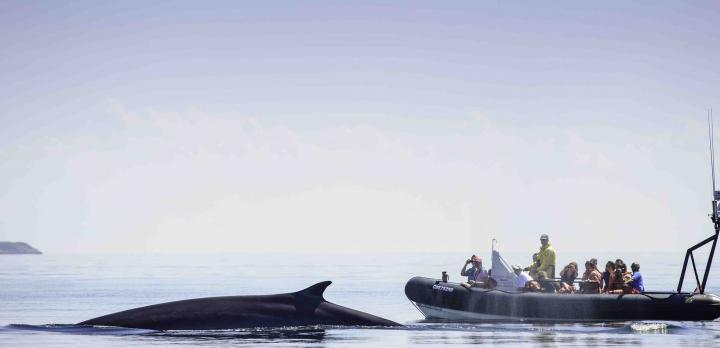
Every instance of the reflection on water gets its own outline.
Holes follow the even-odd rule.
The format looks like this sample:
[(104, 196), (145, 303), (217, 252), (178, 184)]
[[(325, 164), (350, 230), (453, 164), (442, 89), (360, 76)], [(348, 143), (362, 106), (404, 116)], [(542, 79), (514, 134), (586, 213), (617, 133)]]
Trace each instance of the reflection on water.
[[(462, 323), (440, 322), (417, 322), (398, 328), (328, 327), (295, 327), (255, 329), (179, 331), (159, 331), (71, 325), (10, 325), (0, 329), (0, 335), (5, 331), (21, 331), (63, 334), (62, 336), (87, 336), (96, 337), (107, 336), (119, 338), (118, 345), (151, 346), (163, 345), (184, 346), (253, 346), (257, 345), (284, 346), (360, 346), (372, 345), (393, 346), (418, 345), (431, 346), (450, 344), (459, 345), (489, 345), (554, 347), (559, 346), (588, 346), (592, 347), (653, 345), (677, 347), (707, 345), (718, 336), (713, 329), (705, 330), (696, 327), (709, 326), (714, 327), (716, 323), (688, 323), (693, 327), (687, 328), (683, 323), (648, 322), (564, 324), (550, 323)], [(63, 341), (55, 336), (54, 341)]]
[(36, 332), (63, 333), (69, 334), (92, 335), (109, 335), (113, 336), (132, 335), (137, 335), (156, 332), (154, 330), (126, 328), (120, 327), (104, 327), (83, 325), (67, 324), (28, 325), (26, 324), (9, 324), (6, 329)]
[(221, 341), (238, 340), (250, 340), (257, 344), (277, 342), (290, 342), (298, 344), (307, 344), (320, 342), (327, 337), (325, 328), (313, 328), (283, 328), (240, 330), (187, 331), (163, 331), (146, 334), (143, 336), (148, 339), (154, 339), (163, 342), (171, 342), (175, 341), (186, 342), (193, 342), (199, 344), (206, 343), (215, 344)]
[(621, 322), (599, 323), (521, 323), (513, 322), (471, 323), (429, 322), (423, 321), (408, 326), (405, 330), (409, 331), (408, 345), (474, 344), (517, 346), (541, 346), (545, 347), (564, 346), (590, 346), (594, 347), (651, 345), (676, 347), (713, 345), (712, 341), (718, 322), (696, 323), (662, 322)]
[(491, 345), (520, 346), (537, 345), (550, 347), (559, 345), (568, 346), (595, 346), (599, 347), (610, 346), (638, 346), (642, 341), (633, 337), (597, 337), (585, 334), (579, 335), (571, 335), (559, 333), (546, 332), (531, 334), (523, 334), (491, 333), (479, 333), (428, 334), (420, 336), (409, 336), (409, 343), (416, 345), (466, 344), (471, 344), (476, 345), (480, 344)]

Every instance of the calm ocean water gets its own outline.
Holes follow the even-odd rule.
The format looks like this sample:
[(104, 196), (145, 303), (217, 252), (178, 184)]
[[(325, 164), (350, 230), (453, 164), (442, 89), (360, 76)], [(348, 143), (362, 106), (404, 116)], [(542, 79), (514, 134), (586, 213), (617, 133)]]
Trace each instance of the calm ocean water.
[[(451, 281), (459, 280), (459, 270), (467, 254), (224, 254), (48, 255), (0, 256), (0, 347), (60, 347), (255, 346), (260, 344), (285, 347), (290, 346), (428, 346), (477, 344), (515, 346), (659, 346), (665, 347), (720, 346), (720, 325), (718, 321), (701, 323), (687, 322), (630, 322), (583, 324), (512, 323), (464, 324), (423, 322), (421, 314), (410, 304), (403, 292), (405, 282), (414, 275), (437, 276), (444, 270), (451, 274)], [(104, 314), (151, 304), (200, 297), (228, 295), (269, 294), (296, 291), (323, 280), (334, 281), (325, 294), (326, 300), (407, 324), (403, 329), (319, 328), (175, 332), (157, 332), (146, 330), (77, 327), (71, 324)], [(683, 254), (571, 254), (559, 252), (559, 264), (596, 257), (603, 263), (609, 259), (622, 258), (627, 262), (640, 261), (648, 290), (670, 290), (676, 286)], [(709, 280), (709, 291), (720, 294), (720, 260)], [(530, 255), (504, 254), (510, 263), (526, 263)], [(688, 291), (694, 282), (687, 277)], [(489, 261), (489, 251), (483, 255)]]

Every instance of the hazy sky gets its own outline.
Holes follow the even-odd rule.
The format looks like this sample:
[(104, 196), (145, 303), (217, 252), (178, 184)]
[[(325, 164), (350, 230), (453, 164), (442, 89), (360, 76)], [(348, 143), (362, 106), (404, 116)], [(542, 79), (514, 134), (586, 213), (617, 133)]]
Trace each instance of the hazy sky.
[(504, 250), (532, 252), (545, 232), (559, 250), (682, 250), (712, 233), (709, 214), (711, 194), (704, 109), (714, 104), (719, 111), (720, 3), (716, 1), (686, 3), (657, 1), (579, 2), (507, 2), (191, 1), (56, 2), (0, 1), (0, 240), (26, 241), (47, 252), (204, 251), (486, 251), (495, 236)]

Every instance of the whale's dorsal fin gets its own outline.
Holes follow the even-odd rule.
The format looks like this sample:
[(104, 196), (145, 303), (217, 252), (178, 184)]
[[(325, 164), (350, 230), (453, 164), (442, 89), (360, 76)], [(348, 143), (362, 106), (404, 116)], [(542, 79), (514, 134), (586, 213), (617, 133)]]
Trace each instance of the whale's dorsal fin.
[(311, 296), (322, 297), (325, 290), (332, 282), (330, 281), (324, 281), (313, 285), (296, 293)]

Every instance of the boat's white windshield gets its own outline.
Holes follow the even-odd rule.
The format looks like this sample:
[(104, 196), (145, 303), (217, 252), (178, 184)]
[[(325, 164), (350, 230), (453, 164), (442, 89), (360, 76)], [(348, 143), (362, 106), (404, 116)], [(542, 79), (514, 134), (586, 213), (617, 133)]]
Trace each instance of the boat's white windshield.
[(503, 259), (496, 247), (496, 242), (494, 239), (493, 242), (491, 273), (492, 277), (497, 281), (497, 289), (507, 291), (517, 291), (517, 278), (510, 265), (507, 261)]

